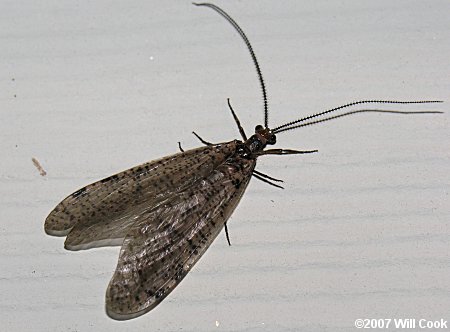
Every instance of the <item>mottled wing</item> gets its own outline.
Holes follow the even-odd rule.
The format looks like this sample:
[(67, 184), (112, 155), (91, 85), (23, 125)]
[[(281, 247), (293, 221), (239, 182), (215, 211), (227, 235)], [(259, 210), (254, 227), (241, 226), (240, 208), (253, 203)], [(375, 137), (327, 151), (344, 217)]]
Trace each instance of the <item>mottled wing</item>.
[(123, 243), (117, 267), (108, 287), (106, 295), (106, 308), (108, 315), (115, 319), (130, 319), (146, 313), (162, 301), (180, 282), (206, 250), (223, 228), (225, 223), (237, 205), (248, 184), (257, 160), (249, 160), (238, 157), (229, 160), (196, 184), (173, 196), (163, 204), (146, 214), (131, 227)]
[(203, 147), (176, 154), (137, 166), (89, 185), (78, 190), (66, 198), (50, 213), (45, 222), (45, 230), (47, 234), (58, 236), (68, 235), (65, 244), (66, 248), (72, 250), (84, 249), (95, 246), (120, 244), (125, 236), (129, 227), (144, 213), (165, 201), (170, 196), (177, 192), (185, 190), (200, 179), (208, 175), (235, 152), (236, 142), (231, 142)]

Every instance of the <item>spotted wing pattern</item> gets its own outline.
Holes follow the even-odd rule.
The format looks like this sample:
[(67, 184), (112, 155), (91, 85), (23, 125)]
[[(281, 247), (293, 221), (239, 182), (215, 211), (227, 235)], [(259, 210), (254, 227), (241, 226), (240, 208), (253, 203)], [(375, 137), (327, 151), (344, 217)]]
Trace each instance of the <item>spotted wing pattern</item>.
[(186, 190), (199, 180), (205, 177), (234, 154), (236, 147), (236, 140), (231, 142), (202, 147), (173, 155), (137, 166), (84, 187), (71, 194), (55, 207), (45, 221), (45, 230), (47, 234), (58, 236), (67, 236), (65, 243), (66, 249), (73, 250), (85, 249), (96, 246), (121, 244), (130, 227), (147, 211), (151, 210), (167, 201), (170, 197), (178, 192)]
[(159, 205), (141, 215), (137, 221), (130, 227), (122, 246), (118, 263), (115, 273), (109, 284), (106, 295), (106, 309), (109, 316), (116, 319), (130, 319), (146, 313), (157, 305), (174, 289), (203, 254), (223, 228), (225, 223), (237, 205), (247, 186), (257, 160), (244, 159), (237, 156), (230, 159), (192, 186), (169, 197)]

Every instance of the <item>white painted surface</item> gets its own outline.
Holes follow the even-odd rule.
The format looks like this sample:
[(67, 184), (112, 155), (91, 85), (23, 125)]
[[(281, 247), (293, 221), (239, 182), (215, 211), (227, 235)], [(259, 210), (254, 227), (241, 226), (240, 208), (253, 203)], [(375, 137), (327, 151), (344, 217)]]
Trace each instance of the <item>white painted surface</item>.
[[(216, 1), (243, 27), (256, 50), (268, 87), (272, 126), (358, 99), (444, 99), (445, 105), (403, 108), (446, 110), (446, 115), (418, 116), (360, 115), (280, 135), (278, 147), (320, 150), (316, 155), (260, 158), (259, 170), (287, 181), (284, 192), (253, 180), (229, 225), (233, 247), (228, 247), (222, 234), (183, 282), (155, 311), (128, 322), (115, 322), (104, 314), (104, 292), (115, 267), (119, 248), (103, 248), (76, 253), (63, 250), (63, 240), (44, 235), (43, 219), (60, 200), (79, 187), (142, 162), (176, 152), (178, 140), (187, 148), (199, 146), (191, 130), (214, 142), (234, 139), (238, 135), (225, 103), (229, 96), (249, 133), (262, 119), (260, 92), (251, 61), (241, 40), (223, 19), (207, 8), (196, 8), (187, 1), (92, 2), (55, 1), (37, 2), (1, 1), (0, 6), (0, 114), (0, 185), (1, 203), (0, 232), (0, 323), (3, 331), (350, 331), (356, 318), (450, 319), (450, 128), (449, 124), (450, 78), (450, 3), (446, 1), (282, 1)], [(30, 158), (37, 158), (49, 175), (41, 178)]]

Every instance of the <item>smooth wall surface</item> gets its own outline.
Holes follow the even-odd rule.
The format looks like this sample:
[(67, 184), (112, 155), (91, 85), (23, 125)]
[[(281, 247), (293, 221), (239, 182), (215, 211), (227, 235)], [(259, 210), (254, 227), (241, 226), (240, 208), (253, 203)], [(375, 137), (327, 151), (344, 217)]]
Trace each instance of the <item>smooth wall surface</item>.
[[(263, 120), (261, 94), (253, 65), (243, 42), (227, 22), (210, 9), (194, 7), (189, 1), (94, 1), (0, 1), (0, 196), (0, 315), (2, 331), (352, 331), (356, 318), (381, 318), (450, 319), (450, 74), (450, 2), (442, 1), (343, 1), (215, 1), (240, 24), (254, 45), (268, 87), (271, 126), (360, 99), (445, 100), (444, 104), (400, 107), (383, 105), (382, 109), (445, 111), (440, 115), (404, 115), (362, 114), (278, 135), (277, 147), (320, 150), (318, 154), (298, 156), (271, 156), (259, 159), (258, 170), (285, 180), (285, 191), (253, 179), (242, 201), (229, 222), (231, 248), (222, 233), (178, 288), (155, 310), (133, 321), (116, 322), (104, 313), (104, 294), (117, 262), (119, 247), (73, 252), (63, 250), (63, 239), (46, 236), (42, 224), (53, 207), (68, 194), (87, 184), (140, 163), (177, 152), (179, 140), (185, 149), (199, 146), (192, 129), (213, 143), (239, 138), (225, 101), (229, 96), (248, 133)], [(38, 160), (48, 174), (41, 177), (30, 159)]]

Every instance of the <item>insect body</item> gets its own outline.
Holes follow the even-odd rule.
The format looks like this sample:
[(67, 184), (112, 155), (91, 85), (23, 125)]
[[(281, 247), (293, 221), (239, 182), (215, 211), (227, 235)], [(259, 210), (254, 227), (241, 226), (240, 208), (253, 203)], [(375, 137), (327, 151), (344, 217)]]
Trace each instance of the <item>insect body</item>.
[(256, 67), (263, 93), (264, 105), (264, 125), (256, 126), (254, 134), (248, 138), (229, 102), (230, 109), (243, 139), (217, 144), (213, 144), (200, 139), (206, 146), (181, 152), (158, 160), (149, 162), (101, 180), (78, 190), (59, 203), (44, 222), (47, 235), (66, 236), (65, 249), (77, 250), (108, 245), (122, 245), (117, 266), (106, 293), (106, 310), (109, 316), (115, 319), (130, 319), (146, 313), (160, 303), (183, 279), (224, 227), (229, 241), (226, 223), (240, 200), (252, 176), (277, 187), (278, 180), (255, 170), (257, 158), (269, 154), (286, 155), (318, 152), (314, 150), (303, 151), (283, 149), (267, 149), (267, 145), (274, 145), (278, 133), (347, 115), (362, 112), (421, 113), (440, 113), (436, 112), (407, 112), (372, 110), (357, 110), (325, 118), (321, 116), (355, 105), (370, 103), (425, 103), (437, 101), (400, 102), (396, 101), (361, 101), (348, 104), (270, 129), (268, 125), (268, 111), (266, 91), (260, 68), (250, 43), (239, 25), (220, 8), (211, 4), (196, 4), (211, 8), (227, 19), (244, 39)]

